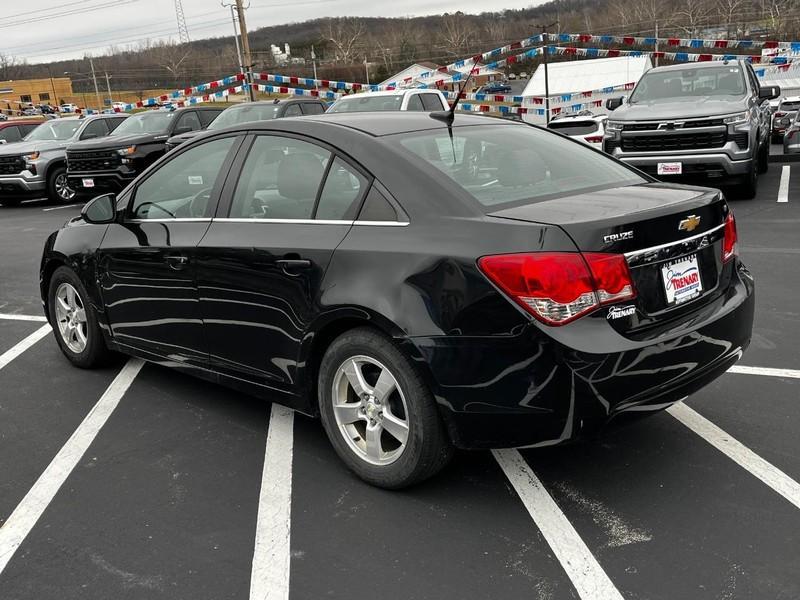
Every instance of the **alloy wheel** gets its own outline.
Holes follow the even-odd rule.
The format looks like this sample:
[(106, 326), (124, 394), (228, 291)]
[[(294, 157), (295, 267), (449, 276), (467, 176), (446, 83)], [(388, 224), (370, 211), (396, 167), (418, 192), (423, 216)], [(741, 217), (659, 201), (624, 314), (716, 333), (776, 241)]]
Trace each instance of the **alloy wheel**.
[(66, 174), (62, 173), (57, 175), (54, 182), (54, 187), (58, 198), (62, 201), (70, 201), (75, 197), (76, 193), (68, 184), (68, 180)]
[(340, 365), (334, 378), (332, 391), (333, 411), (339, 431), (353, 452), (363, 460), (373, 465), (388, 465), (399, 459), (406, 447), (409, 434), (409, 414), (405, 398), (397, 380), (389, 369), (373, 358), (361, 355), (349, 358)]
[(55, 295), (55, 311), (58, 328), (62, 339), (68, 348), (76, 354), (82, 353), (86, 347), (88, 339), (88, 327), (85, 308), (82, 300), (76, 289), (70, 283), (60, 283)]

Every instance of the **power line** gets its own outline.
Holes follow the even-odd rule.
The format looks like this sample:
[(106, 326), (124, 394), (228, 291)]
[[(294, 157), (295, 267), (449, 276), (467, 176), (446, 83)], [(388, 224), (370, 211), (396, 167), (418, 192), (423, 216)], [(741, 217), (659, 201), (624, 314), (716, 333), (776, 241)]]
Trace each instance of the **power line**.
[(0, 25), (0, 29), (5, 29), (23, 25), (56, 19), (60, 19), (66, 16), (82, 14), (89, 12), (110, 8), (116, 8), (138, 2), (141, 0), (117, 0), (93, 6), (80, 8), (62, 12), (54, 15), (53, 14), (30, 18), (8, 23), (5, 21)]

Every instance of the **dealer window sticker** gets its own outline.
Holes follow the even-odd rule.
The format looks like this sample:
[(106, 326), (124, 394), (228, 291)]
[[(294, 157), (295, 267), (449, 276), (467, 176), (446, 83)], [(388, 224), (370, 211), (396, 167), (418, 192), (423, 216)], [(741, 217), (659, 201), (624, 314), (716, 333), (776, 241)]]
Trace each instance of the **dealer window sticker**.
[(192, 175), (188, 176), (188, 181), (189, 185), (203, 185), (203, 177), (201, 176), (190, 176)]

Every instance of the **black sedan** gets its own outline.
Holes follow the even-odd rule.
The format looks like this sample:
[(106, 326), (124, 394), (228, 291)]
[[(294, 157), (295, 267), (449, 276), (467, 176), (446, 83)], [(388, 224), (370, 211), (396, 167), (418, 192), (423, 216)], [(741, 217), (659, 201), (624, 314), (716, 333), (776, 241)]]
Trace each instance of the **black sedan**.
[(41, 298), (65, 357), (80, 367), (94, 367), (115, 351), (138, 356), (320, 416), (333, 447), (352, 470), (370, 483), (395, 489), (421, 480), (441, 469), (456, 448), (546, 446), (578, 438), (621, 418), (657, 412), (708, 384), (738, 360), (751, 338), (755, 284), (738, 257), (735, 217), (719, 191), (661, 183), (601, 153), (549, 131), (518, 123), (460, 115), (452, 123), (420, 113), (361, 113), (274, 120), (204, 134), (160, 159), (118, 196), (100, 196), (46, 242), (41, 268)]

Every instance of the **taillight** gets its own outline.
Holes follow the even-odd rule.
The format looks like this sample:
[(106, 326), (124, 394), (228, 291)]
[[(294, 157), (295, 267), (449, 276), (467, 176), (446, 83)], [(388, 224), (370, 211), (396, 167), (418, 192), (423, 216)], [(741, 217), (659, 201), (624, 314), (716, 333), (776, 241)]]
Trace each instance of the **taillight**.
[(591, 143), (601, 143), (603, 140), (603, 136), (589, 136), (584, 138), (586, 142)]
[(728, 213), (728, 214), (725, 220), (722, 257), (723, 263), (728, 261), (738, 254), (738, 237), (734, 215), (732, 211)]
[(539, 320), (549, 325), (562, 325), (570, 322), (605, 304), (631, 299), (636, 295), (625, 258), (621, 254), (587, 253), (543, 252), (487, 256), (479, 259), (478, 264), (483, 273), (518, 304)]
[(775, 117), (782, 117), (786, 115), (786, 113), (782, 112), (776, 112), (775, 115)]

